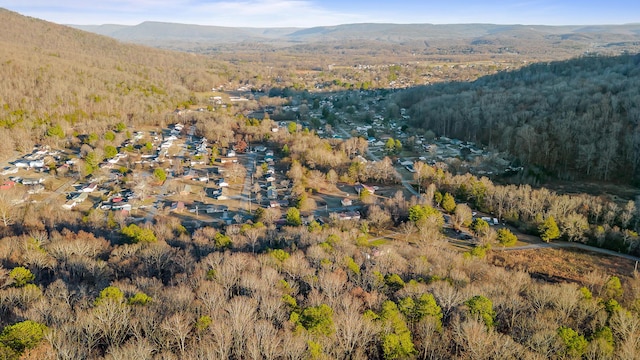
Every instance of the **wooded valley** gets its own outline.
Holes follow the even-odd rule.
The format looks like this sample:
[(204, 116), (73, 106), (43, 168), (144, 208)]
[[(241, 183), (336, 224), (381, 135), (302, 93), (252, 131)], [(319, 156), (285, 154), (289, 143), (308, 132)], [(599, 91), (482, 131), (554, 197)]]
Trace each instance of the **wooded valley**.
[[(599, 180), (604, 183), (636, 184), (640, 173), (639, 55), (585, 56), (566, 61), (525, 64), (507, 70), (507, 63), (446, 66), (440, 64), (353, 64), (339, 68), (315, 68), (313, 57), (266, 56), (256, 61), (182, 53), (133, 45), (0, 10), (0, 160), (7, 162), (0, 191), (0, 359), (640, 359), (640, 276), (633, 265), (640, 253), (640, 215), (634, 199), (606, 194), (562, 194), (537, 186), (542, 179)], [(462, 152), (441, 161), (426, 161), (426, 145), (436, 153), (435, 138), (450, 140), (442, 148), (480, 152), (519, 175), (510, 178), (462, 172)], [(564, 261), (561, 275), (529, 270), (531, 265), (553, 266), (526, 254), (550, 254)], [(580, 243), (579, 250), (541, 249), (547, 244)], [(19, 160), (40, 153), (47, 155), (18, 166)], [(64, 208), (83, 191), (83, 200)], [(577, 258), (594, 263), (579, 267)], [(615, 253), (597, 253), (598, 247)]]

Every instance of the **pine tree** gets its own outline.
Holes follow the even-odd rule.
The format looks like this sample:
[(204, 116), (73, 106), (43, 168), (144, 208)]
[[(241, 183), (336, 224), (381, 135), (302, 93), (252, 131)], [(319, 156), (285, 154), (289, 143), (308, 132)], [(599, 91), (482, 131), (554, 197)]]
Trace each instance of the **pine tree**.
[(560, 232), (558, 227), (553, 216), (549, 216), (538, 228), (540, 235), (541, 239), (546, 242), (549, 242), (560, 237)]

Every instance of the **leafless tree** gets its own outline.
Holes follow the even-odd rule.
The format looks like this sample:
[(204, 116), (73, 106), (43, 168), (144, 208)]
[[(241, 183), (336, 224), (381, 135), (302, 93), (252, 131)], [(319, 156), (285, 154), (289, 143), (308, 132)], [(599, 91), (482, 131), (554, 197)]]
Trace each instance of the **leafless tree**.
[(191, 322), (188, 315), (183, 313), (175, 313), (161, 322), (161, 328), (170, 339), (170, 343), (176, 344), (181, 355), (185, 353), (186, 345), (192, 326)]

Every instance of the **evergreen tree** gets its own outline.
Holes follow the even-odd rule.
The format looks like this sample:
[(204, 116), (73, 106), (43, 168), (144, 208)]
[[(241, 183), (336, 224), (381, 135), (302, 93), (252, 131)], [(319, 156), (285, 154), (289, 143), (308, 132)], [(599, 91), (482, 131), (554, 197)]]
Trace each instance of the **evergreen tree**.
[(553, 216), (549, 216), (544, 221), (538, 228), (540, 235), (541, 239), (546, 242), (549, 242), (560, 237), (560, 231), (555, 220)]

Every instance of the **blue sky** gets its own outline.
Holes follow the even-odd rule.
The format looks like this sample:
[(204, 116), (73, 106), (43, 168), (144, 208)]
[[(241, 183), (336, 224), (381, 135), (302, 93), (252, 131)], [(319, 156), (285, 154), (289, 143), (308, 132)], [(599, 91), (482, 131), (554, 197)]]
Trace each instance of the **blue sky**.
[(581, 1), (551, 0), (516, 0), (512, 1), (496, 0), (473, 1), (469, 0), (322, 0), (115, 0), (111, 1), (97, 0), (0, 0), (0, 6), (22, 14), (62, 24), (120, 24), (133, 25), (145, 21), (159, 21), (205, 25), (267, 27), (305, 27), (369, 22), (402, 23), (433, 23), (437, 24), (464, 23), (530, 24), (563, 25), (640, 23), (640, 0), (585, 0)]

